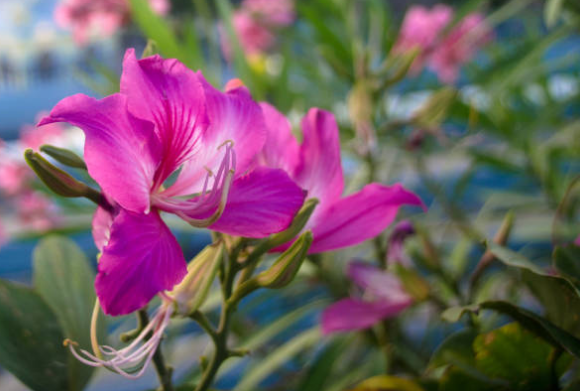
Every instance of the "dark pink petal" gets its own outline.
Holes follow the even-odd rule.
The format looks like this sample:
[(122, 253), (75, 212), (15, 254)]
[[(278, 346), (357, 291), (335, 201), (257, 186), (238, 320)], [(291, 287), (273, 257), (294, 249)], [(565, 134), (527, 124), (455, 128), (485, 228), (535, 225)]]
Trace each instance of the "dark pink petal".
[(87, 164), (89, 173), (107, 194), (126, 209), (136, 212), (148, 212), (150, 207), (149, 197), (156, 169), (161, 159), (161, 147), (152, 123), (136, 118), (127, 111), (126, 97), (116, 94), (100, 100), (79, 94), (64, 99), (58, 103), (49, 116), (43, 119), (39, 125), (57, 122), (67, 122), (82, 129), (86, 136), (84, 156)]
[(314, 240), (309, 253), (316, 253), (346, 247), (360, 243), (376, 236), (384, 230), (387, 226), (393, 222), (400, 207), (406, 205), (424, 206), (422, 202), (414, 193), (407, 190), (398, 184), (390, 187), (375, 183), (364, 187), (361, 191), (335, 202), (320, 214), (311, 222)]
[(157, 55), (140, 60), (137, 60), (133, 49), (128, 49), (125, 55), (121, 80), (121, 93), (127, 96), (130, 112), (136, 116), (153, 122), (156, 126), (156, 131), (163, 143), (164, 149), (163, 165), (159, 170), (156, 177), (156, 185), (160, 185), (165, 179), (183, 163), (197, 154), (202, 153), (200, 140), (207, 127), (207, 120), (205, 114), (205, 102), (203, 89), (197, 75), (177, 60), (173, 59), (166, 60)]
[(260, 103), (268, 131), (266, 142), (262, 151), (259, 155), (259, 164), (272, 168), (280, 168), (291, 174), (294, 172), (299, 162), (300, 149), (298, 143), (291, 130), (291, 126), (287, 118), (268, 103)]
[(299, 185), (308, 191), (311, 198), (318, 198), (320, 203), (317, 209), (319, 213), (341, 196), (344, 185), (340, 154), (339, 130), (335, 118), (331, 113), (318, 109), (311, 109), (302, 122), (302, 127), (304, 138), (300, 151), (300, 162), (293, 177)]
[(339, 301), (325, 309), (322, 314), (321, 323), (323, 333), (328, 334), (336, 332), (366, 329), (372, 326), (382, 320), (390, 317), (394, 317), (411, 305), (412, 301), (400, 302), (367, 302), (356, 299), (347, 298)]
[(305, 192), (296, 185), (284, 171), (278, 169), (258, 168), (245, 176), (235, 180), (230, 191), (226, 207), (220, 219), (210, 227), (210, 229), (236, 236), (259, 238), (281, 231), (287, 228), (302, 205), (305, 197)]
[(369, 293), (379, 300), (387, 300), (390, 302), (406, 302), (412, 299), (405, 291), (402, 285), (396, 276), (369, 264), (358, 262), (350, 262), (348, 270), (348, 275), (351, 280), (364, 289), (365, 293)]
[(171, 289), (182, 280), (187, 271), (186, 263), (179, 245), (177, 241), (160, 217), (158, 212), (154, 210), (149, 214), (136, 214), (121, 210), (115, 218), (111, 230), (109, 243), (104, 248), (98, 267), (98, 273), (95, 284), (98, 297), (105, 313), (114, 316), (127, 314), (142, 308), (159, 292)]
[(239, 177), (245, 174), (256, 155), (263, 147), (266, 137), (266, 127), (260, 106), (251, 98), (246, 88), (238, 88), (226, 93), (217, 90), (206, 81), (201, 74), (197, 74), (204, 88), (204, 94), (206, 98), (207, 112), (210, 127), (204, 133), (200, 142), (200, 148), (194, 157), (184, 165), (177, 181), (163, 194), (171, 196), (189, 195), (200, 191), (207, 173), (205, 167), (215, 173), (221, 162), (223, 145), (229, 141), (233, 141), (236, 162), (235, 167), (235, 176)]

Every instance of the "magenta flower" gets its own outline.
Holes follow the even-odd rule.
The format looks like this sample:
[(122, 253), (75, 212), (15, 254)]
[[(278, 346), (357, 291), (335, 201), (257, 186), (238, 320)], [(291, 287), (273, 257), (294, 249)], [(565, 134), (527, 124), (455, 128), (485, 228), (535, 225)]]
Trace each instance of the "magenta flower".
[(242, 9), (254, 15), (261, 20), (266, 25), (274, 27), (285, 27), (291, 25), (296, 18), (294, 6), (294, 0), (278, 0), (274, 1), (270, 0), (244, 0), (242, 4)]
[[(300, 146), (291, 132), (290, 124), (285, 117), (268, 104), (261, 103), (269, 131), (265, 147), (257, 162), (268, 167), (284, 169), (303, 188), (308, 191), (308, 197), (318, 199), (319, 203), (305, 228), (313, 231), (313, 241), (309, 253), (317, 253), (355, 245), (378, 235), (393, 222), (400, 207), (404, 205), (424, 206), (422, 202), (414, 193), (407, 190), (401, 185), (386, 186), (378, 183), (371, 183), (358, 192), (343, 198), (344, 183), (340, 152), (339, 131), (333, 115), (320, 109), (311, 109), (302, 121), (303, 141)], [(288, 244), (278, 249), (286, 248)]]
[[(106, 36), (114, 34), (119, 28), (129, 23), (130, 19), (130, 8), (128, 0), (62, 0), (55, 9), (54, 17), (59, 26), (63, 28), (72, 30), (75, 41), (79, 44), (86, 44), (92, 32), (93, 33)], [(155, 12), (161, 15), (165, 15), (169, 12), (170, 6), (169, 0), (149, 0), (149, 4)]]
[(343, 299), (333, 304), (324, 310), (321, 320), (323, 334), (328, 334), (336, 332), (366, 329), (384, 319), (396, 316), (407, 308), (412, 305), (413, 301), (410, 295), (406, 293), (398, 279), (391, 274), (373, 266), (359, 262), (352, 262), (348, 269), (348, 276), (354, 283), (363, 289), (365, 299), (351, 298)]
[(196, 227), (205, 227), (232, 235), (259, 238), (286, 229), (303, 202), (305, 194), (283, 170), (262, 168), (249, 171), (250, 165), (264, 145), (266, 130), (261, 109), (243, 88), (224, 93), (215, 89), (198, 73), (192, 72), (177, 60), (163, 60), (158, 55), (137, 61), (133, 50), (128, 50), (124, 61), (120, 93), (98, 100), (80, 94), (63, 99), (41, 123), (68, 122), (82, 129), (86, 135), (85, 158), (89, 173), (101, 187), (115, 210), (109, 212), (99, 207), (94, 218), (94, 236), (102, 251), (96, 283), (97, 294), (106, 313), (112, 315), (126, 314), (145, 306), (156, 293), (171, 289), (186, 275), (186, 264), (178, 243), (160, 217), (160, 211), (173, 213)]
[(394, 53), (403, 53), (412, 50), (418, 50), (419, 52), (411, 68), (411, 73), (417, 75), (423, 68), (428, 58), (438, 42), (439, 37), (443, 30), (451, 21), (453, 17), (453, 9), (447, 5), (437, 4), (430, 10), (422, 6), (414, 6), (410, 7), (406, 14), (397, 40), (393, 48)]
[(441, 81), (445, 83), (454, 83), (458, 76), (461, 66), (470, 61), (484, 45), (488, 43), (491, 39), (491, 29), (485, 24), (483, 15), (475, 13), (468, 15), (462, 20), (444, 37), (439, 45), (437, 45), (430, 58), (429, 65), (438, 76)]
[(388, 241), (387, 262), (392, 262), (399, 263), (405, 266), (410, 266), (411, 262), (410, 258), (404, 251), (404, 243), (407, 238), (415, 234), (415, 230), (412, 224), (409, 220), (403, 220), (396, 225)]

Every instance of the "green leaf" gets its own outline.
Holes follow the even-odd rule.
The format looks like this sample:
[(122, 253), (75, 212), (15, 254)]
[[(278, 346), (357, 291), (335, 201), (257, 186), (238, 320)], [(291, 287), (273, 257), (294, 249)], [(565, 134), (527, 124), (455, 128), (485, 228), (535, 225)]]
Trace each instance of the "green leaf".
[(409, 391), (424, 391), (423, 388), (412, 380), (390, 376), (382, 375), (384, 376), (376, 376), (366, 380), (359, 384), (350, 391), (382, 391), (386, 390)]
[(335, 364), (339, 358), (343, 355), (345, 351), (350, 345), (351, 339), (345, 339), (340, 337), (335, 339), (327, 346), (323, 350), (316, 358), (314, 362), (309, 364), (306, 373), (302, 379), (300, 385), (297, 389), (302, 390), (324, 390), (327, 382), (330, 378)]
[(471, 305), (469, 306), (462, 306), (452, 307), (445, 310), (441, 315), (442, 319), (448, 322), (453, 323), (458, 322), (464, 314), (469, 312), (473, 312), (477, 313), (479, 309), (479, 305)]
[(578, 288), (580, 285), (580, 247), (575, 245), (565, 246), (566, 247), (559, 246), (555, 248), (553, 255), (554, 264), (558, 270), (574, 283)]
[(549, 273), (533, 263), (523, 255), (505, 247), (490, 241), (489, 240), (486, 244), (488, 250), (500, 261), (508, 266), (522, 269), (526, 269), (534, 273), (541, 275), (549, 275)]
[(300, 352), (312, 346), (320, 341), (320, 332), (317, 326), (298, 335), (268, 355), (268, 359), (261, 362), (253, 366), (247, 371), (234, 390), (235, 391), (253, 391), (259, 389), (259, 384), (278, 368)]
[(467, 367), (475, 367), (474, 352), (472, 346), (474, 341), (477, 336), (477, 331), (470, 329), (467, 329), (456, 332), (445, 339), (433, 354), (428, 367), (435, 368), (445, 365), (453, 365), (464, 369)]
[(564, 0), (547, 0), (545, 6), (544, 13), (544, 17), (547, 27), (553, 27), (556, 23), (562, 11), (564, 3)]
[(0, 365), (10, 372), (29, 388), (35, 391), (57, 391), (70, 390), (68, 379), (68, 361), (67, 352), (63, 346), (63, 335), (56, 316), (38, 294), (29, 288), (0, 280)]
[[(92, 312), (95, 304), (96, 298), (94, 287), (95, 274), (88, 260), (84, 254), (73, 241), (65, 237), (52, 236), (41, 241), (35, 249), (33, 254), (34, 272), (33, 278), (35, 288), (50, 307), (56, 316), (62, 328), (65, 338), (77, 342), (80, 348), (91, 350), (90, 332)], [(82, 390), (90, 378), (94, 369), (81, 363), (69, 353), (68, 358), (68, 375), (71, 390)], [(97, 334), (101, 340), (105, 338), (105, 328), (102, 321)]]
[(542, 391), (550, 389), (552, 378), (552, 370), (549, 363), (553, 348), (529, 332), (523, 330), (518, 323), (511, 323), (486, 334), (480, 335), (475, 339), (473, 346), (476, 356), (476, 367), (483, 373), (491, 378), (509, 380), (511, 390), (534, 391), (532, 390)]
[(463, 391), (467, 390), (472, 391), (509, 391), (507, 387), (501, 385), (495, 384), (484, 377), (480, 377), (463, 371), (459, 368), (453, 366), (447, 369), (441, 379), (439, 390), (442, 391)]

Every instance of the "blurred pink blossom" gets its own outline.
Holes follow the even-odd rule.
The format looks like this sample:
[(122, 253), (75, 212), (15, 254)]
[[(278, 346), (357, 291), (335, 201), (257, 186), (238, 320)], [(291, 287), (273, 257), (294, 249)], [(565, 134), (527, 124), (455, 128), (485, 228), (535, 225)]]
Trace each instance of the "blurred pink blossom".
[(363, 289), (365, 299), (353, 298), (343, 299), (325, 309), (322, 315), (321, 321), (323, 334), (327, 334), (344, 331), (360, 330), (368, 328), (384, 319), (396, 316), (413, 304), (413, 299), (404, 289), (396, 276), (378, 268), (361, 262), (352, 262), (348, 269), (348, 276), (354, 283)]
[(398, 39), (393, 48), (394, 52), (398, 54), (413, 50), (418, 50), (419, 52), (411, 68), (411, 73), (416, 75), (421, 71), (438, 41), (439, 36), (443, 30), (451, 21), (453, 17), (453, 9), (447, 5), (437, 4), (430, 10), (422, 6), (414, 6), (409, 9), (405, 16), (399, 35)]
[[(36, 125), (24, 124), (20, 130), (19, 146), (24, 150), (30, 148), (37, 151), (41, 145), (54, 142), (61, 138), (65, 132), (65, 127), (61, 124), (53, 124), (40, 128), (39, 129)], [(36, 122), (38, 122), (49, 113), (42, 111), (36, 117)]]
[[(129, 23), (130, 17), (130, 8), (128, 0), (62, 0), (55, 10), (54, 17), (59, 26), (65, 29), (72, 30), (75, 41), (81, 45), (87, 42), (91, 32), (97, 32), (102, 35), (109, 36), (113, 34), (121, 27)], [(157, 14), (163, 15), (167, 14), (170, 8), (170, 4), (168, 0), (149, 0), (150, 5)]]
[(441, 81), (445, 83), (453, 83), (458, 77), (461, 66), (468, 62), (475, 56), (482, 46), (488, 43), (491, 39), (492, 35), (489, 27), (485, 24), (483, 15), (475, 13), (467, 16), (445, 36), (439, 45), (437, 45), (430, 58), (429, 65), (438, 76)]
[[(275, 33), (277, 29), (291, 25), (295, 19), (294, 0), (281, 0), (277, 1), (267, 0), (244, 0), (240, 8), (234, 12), (232, 19), (232, 23), (242, 49), (246, 55), (255, 55), (263, 53), (270, 49), (274, 44), (276, 40)], [(232, 53), (231, 44), (228, 39), (225, 29), (220, 25), (221, 42), (222, 50), (226, 58), (230, 60)]]
[(486, 25), (482, 14), (476, 13), (469, 14), (454, 27), (447, 31), (454, 16), (453, 8), (439, 3), (430, 10), (422, 6), (414, 6), (410, 8), (406, 15), (401, 28), (398, 39), (393, 49), (394, 54), (399, 54), (414, 50), (419, 51), (410, 71), (411, 75), (418, 75), (425, 66), (432, 69), (443, 83), (453, 83), (457, 79), (461, 66), (471, 60), (484, 45), (490, 41), (492, 36), (490, 27)]
[(56, 210), (56, 206), (44, 194), (34, 191), (30, 191), (18, 196), (15, 200), (15, 204), (18, 218), (23, 227), (29, 229), (36, 231), (45, 231), (50, 229), (57, 225), (58, 221)]

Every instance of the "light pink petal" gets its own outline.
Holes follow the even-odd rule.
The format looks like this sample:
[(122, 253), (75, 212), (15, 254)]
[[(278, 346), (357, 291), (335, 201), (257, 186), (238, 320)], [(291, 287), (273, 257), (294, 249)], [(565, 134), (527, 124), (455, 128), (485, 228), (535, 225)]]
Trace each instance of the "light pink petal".
[(331, 205), (312, 222), (313, 226), (313, 243), (310, 249), (310, 254), (342, 248), (357, 244), (376, 236), (384, 230), (387, 226), (393, 222), (400, 207), (406, 205), (424, 206), (422, 202), (414, 193), (407, 190), (398, 184), (390, 187), (374, 183), (364, 187), (361, 191), (340, 200)]
[(365, 329), (370, 327), (382, 320), (387, 318), (396, 316), (412, 304), (412, 301), (402, 302), (383, 303), (379, 302), (367, 302), (356, 299), (347, 298), (339, 301), (325, 309), (322, 314), (321, 323), (323, 333), (328, 334), (336, 332), (340, 332)]
[(100, 206), (96, 210), (92, 222), (92, 233), (94, 241), (96, 246), (99, 251), (103, 251), (103, 248), (109, 243), (111, 227), (113, 223), (113, 215), (111, 212)]
[(111, 230), (109, 243), (104, 248), (98, 267), (98, 273), (95, 284), (97, 293), (103, 310), (106, 314), (115, 316), (127, 314), (142, 308), (159, 292), (171, 289), (182, 280), (187, 271), (186, 263), (180, 247), (175, 238), (160, 217), (158, 211), (153, 211), (149, 214), (136, 214), (121, 210), (115, 218)]
[(300, 163), (297, 167), (293, 177), (299, 185), (308, 191), (310, 198), (318, 198), (320, 202), (318, 208), (320, 212), (328, 205), (339, 199), (344, 187), (344, 182), (341, 163), (340, 151), (339, 130), (335, 118), (331, 113), (318, 109), (311, 109), (302, 121), (302, 128), (304, 135), (304, 139), (300, 149)]
[(161, 159), (161, 147), (153, 129), (153, 124), (135, 117), (128, 112), (126, 98), (119, 93), (100, 100), (79, 94), (64, 99), (58, 103), (49, 116), (42, 120), (39, 125), (61, 122), (67, 122), (82, 129), (86, 136), (84, 157), (87, 164), (89, 173), (97, 182), (105, 192), (123, 207), (134, 212), (147, 212), (150, 207), (149, 196), (153, 183), (155, 171)]
[(221, 147), (224, 143), (229, 141), (233, 142), (236, 161), (235, 170), (235, 176), (239, 177), (245, 174), (256, 155), (262, 148), (265, 142), (267, 133), (262, 112), (258, 104), (254, 102), (245, 88), (238, 88), (225, 93), (213, 88), (201, 74), (197, 74), (203, 85), (207, 108), (207, 113), (210, 126), (203, 135), (200, 144), (200, 149), (193, 158), (184, 165), (176, 183), (164, 193), (168, 196), (186, 195), (199, 192), (202, 187), (207, 172), (204, 167), (209, 168), (215, 173), (222, 159)]
[[(156, 186), (160, 185), (183, 163), (197, 155), (206, 153), (200, 140), (207, 128), (207, 119), (205, 113), (205, 102), (203, 89), (197, 75), (175, 59), (164, 60), (158, 55), (139, 60), (136, 57), (133, 49), (128, 49), (125, 55), (121, 80), (121, 93), (128, 97), (128, 107), (132, 114), (155, 123), (155, 130), (162, 141), (164, 150), (163, 163), (156, 175)], [(202, 165), (197, 168), (204, 171)]]
[(259, 163), (268, 167), (275, 168), (280, 168), (289, 173), (293, 173), (299, 162), (300, 149), (297, 141), (291, 130), (291, 126), (287, 118), (268, 103), (260, 103), (268, 131), (266, 142), (262, 151), (258, 157)]
[(405, 291), (402, 285), (396, 276), (392, 274), (366, 263), (358, 262), (350, 262), (348, 270), (348, 275), (351, 280), (365, 290), (365, 293), (370, 293), (378, 300), (385, 300), (391, 302), (406, 302), (412, 299)]
[(232, 235), (257, 238), (265, 237), (273, 233), (282, 231), (287, 228), (302, 205), (306, 194), (292, 181), (284, 171), (276, 169), (258, 168), (249, 174), (234, 181), (229, 194), (227, 205), (220, 219), (209, 228)]

